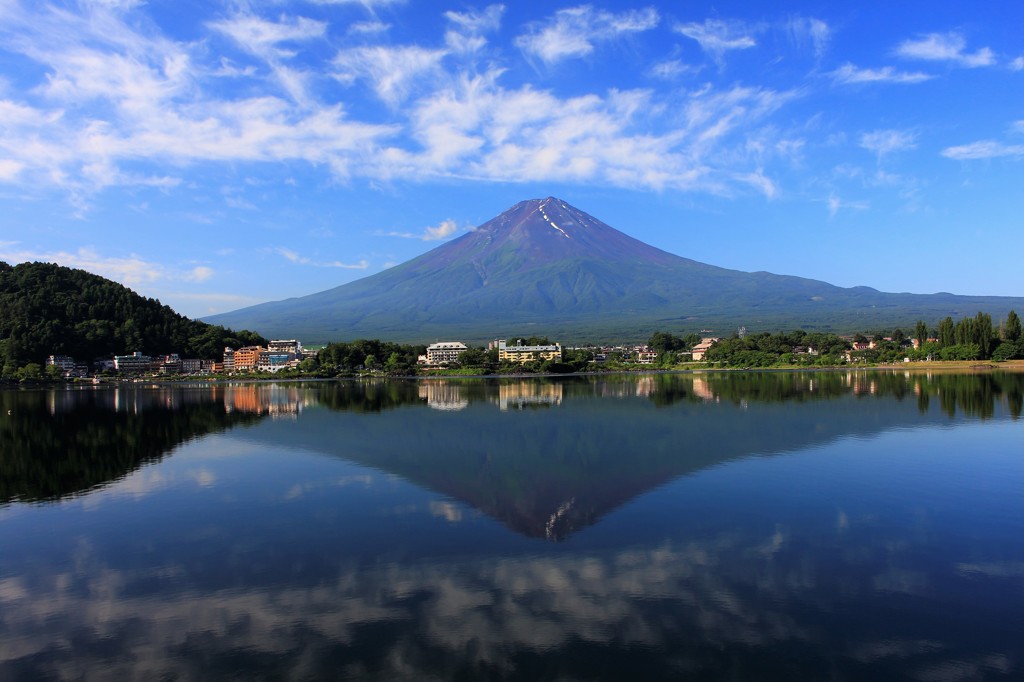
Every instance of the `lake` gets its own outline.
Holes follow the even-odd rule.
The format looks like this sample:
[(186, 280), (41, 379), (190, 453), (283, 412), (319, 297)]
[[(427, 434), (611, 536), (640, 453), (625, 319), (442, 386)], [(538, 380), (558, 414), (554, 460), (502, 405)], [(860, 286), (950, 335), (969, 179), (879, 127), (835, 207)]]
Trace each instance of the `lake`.
[(1024, 679), (1024, 373), (836, 372), (665, 374), (522, 379), (460, 379), (216, 384), (0, 392), (0, 680), (259, 679), (448, 679), (939, 680)]

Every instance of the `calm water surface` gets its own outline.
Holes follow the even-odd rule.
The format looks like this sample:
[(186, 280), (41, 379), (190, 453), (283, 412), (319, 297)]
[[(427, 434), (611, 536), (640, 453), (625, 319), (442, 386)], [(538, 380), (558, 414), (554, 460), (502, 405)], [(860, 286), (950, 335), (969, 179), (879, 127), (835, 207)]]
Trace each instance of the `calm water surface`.
[(1024, 678), (1024, 374), (920, 375), (863, 373), (746, 373), (521, 380), (448, 380), (230, 385), (0, 392), (0, 679), (428, 679), (963, 680)]

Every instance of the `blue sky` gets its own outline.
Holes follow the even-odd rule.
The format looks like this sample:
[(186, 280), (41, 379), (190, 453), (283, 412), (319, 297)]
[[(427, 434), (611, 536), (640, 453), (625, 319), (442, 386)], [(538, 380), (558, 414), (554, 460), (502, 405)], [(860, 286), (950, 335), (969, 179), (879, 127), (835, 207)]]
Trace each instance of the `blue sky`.
[(813, 277), (844, 286), (867, 285), (883, 290), (1024, 296), (1020, 229), (1024, 220), (1024, 3), (897, 2), (829, 3), (692, 2), (480, 4), (407, 0), (0, 0), (0, 260), (46, 260), (101, 273), (194, 317), (327, 289), (403, 262), (471, 229), (523, 199), (555, 195), (634, 237), (671, 252), (722, 267)]

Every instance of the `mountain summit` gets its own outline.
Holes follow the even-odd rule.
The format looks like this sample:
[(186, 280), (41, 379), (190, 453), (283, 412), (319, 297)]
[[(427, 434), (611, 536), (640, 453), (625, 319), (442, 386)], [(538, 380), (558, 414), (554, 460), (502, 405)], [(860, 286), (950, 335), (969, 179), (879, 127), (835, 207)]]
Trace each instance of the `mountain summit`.
[(520, 202), (478, 228), (405, 263), (360, 280), (309, 296), (258, 305), (209, 318), (218, 324), (255, 329), (270, 336), (299, 337), (311, 343), (373, 336), (402, 342), (448, 337), (477, 340), (533, 331), (561, 338), (646, 338), (654, 330), (691, 330), (714, 327), (724, 334), (741, 324), (760, 329), (807, 327), (849, 330), (906, 325), (922, 318), (930, 324), (947, 315), (973, 314), (980, 309), (1002, 318), (1011, 308), (1024, 308), (1024, 298), (883, 293), (867, 287), (841, 288), (821, 281), (761, 272), (749, 273), (715, 267), (665, 252), (626, 235), (559, 199), (550, 197)]
[(634, 239), (554, 197), (538, 200), (528, 200), (519, 203), (451, 245), (460, 248), (436, 249), (433, 253), (448, 257), (465, 257), (479, 263), (494, 263), (495, 255), (507, 249), (521, 254), (520, 263), (526, 268), (537, 267), (568, 259), (580, 259), (610, 263), (643, 260), (661, 263), (676, 262), (679, 258)]

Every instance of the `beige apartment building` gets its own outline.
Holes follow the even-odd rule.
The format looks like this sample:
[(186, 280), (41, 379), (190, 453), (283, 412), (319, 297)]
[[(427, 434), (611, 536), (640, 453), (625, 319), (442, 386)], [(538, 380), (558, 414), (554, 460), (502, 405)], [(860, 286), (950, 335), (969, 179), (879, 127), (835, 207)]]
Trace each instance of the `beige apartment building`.
[(559, 344), (530, 346), (518, 344), (514, 346), (508, 346), (505, 339), (497, 340), (498, 356), (499, 361), (507, 361), (522, 364), (536, 360), (562, 360), (562, 349)]

